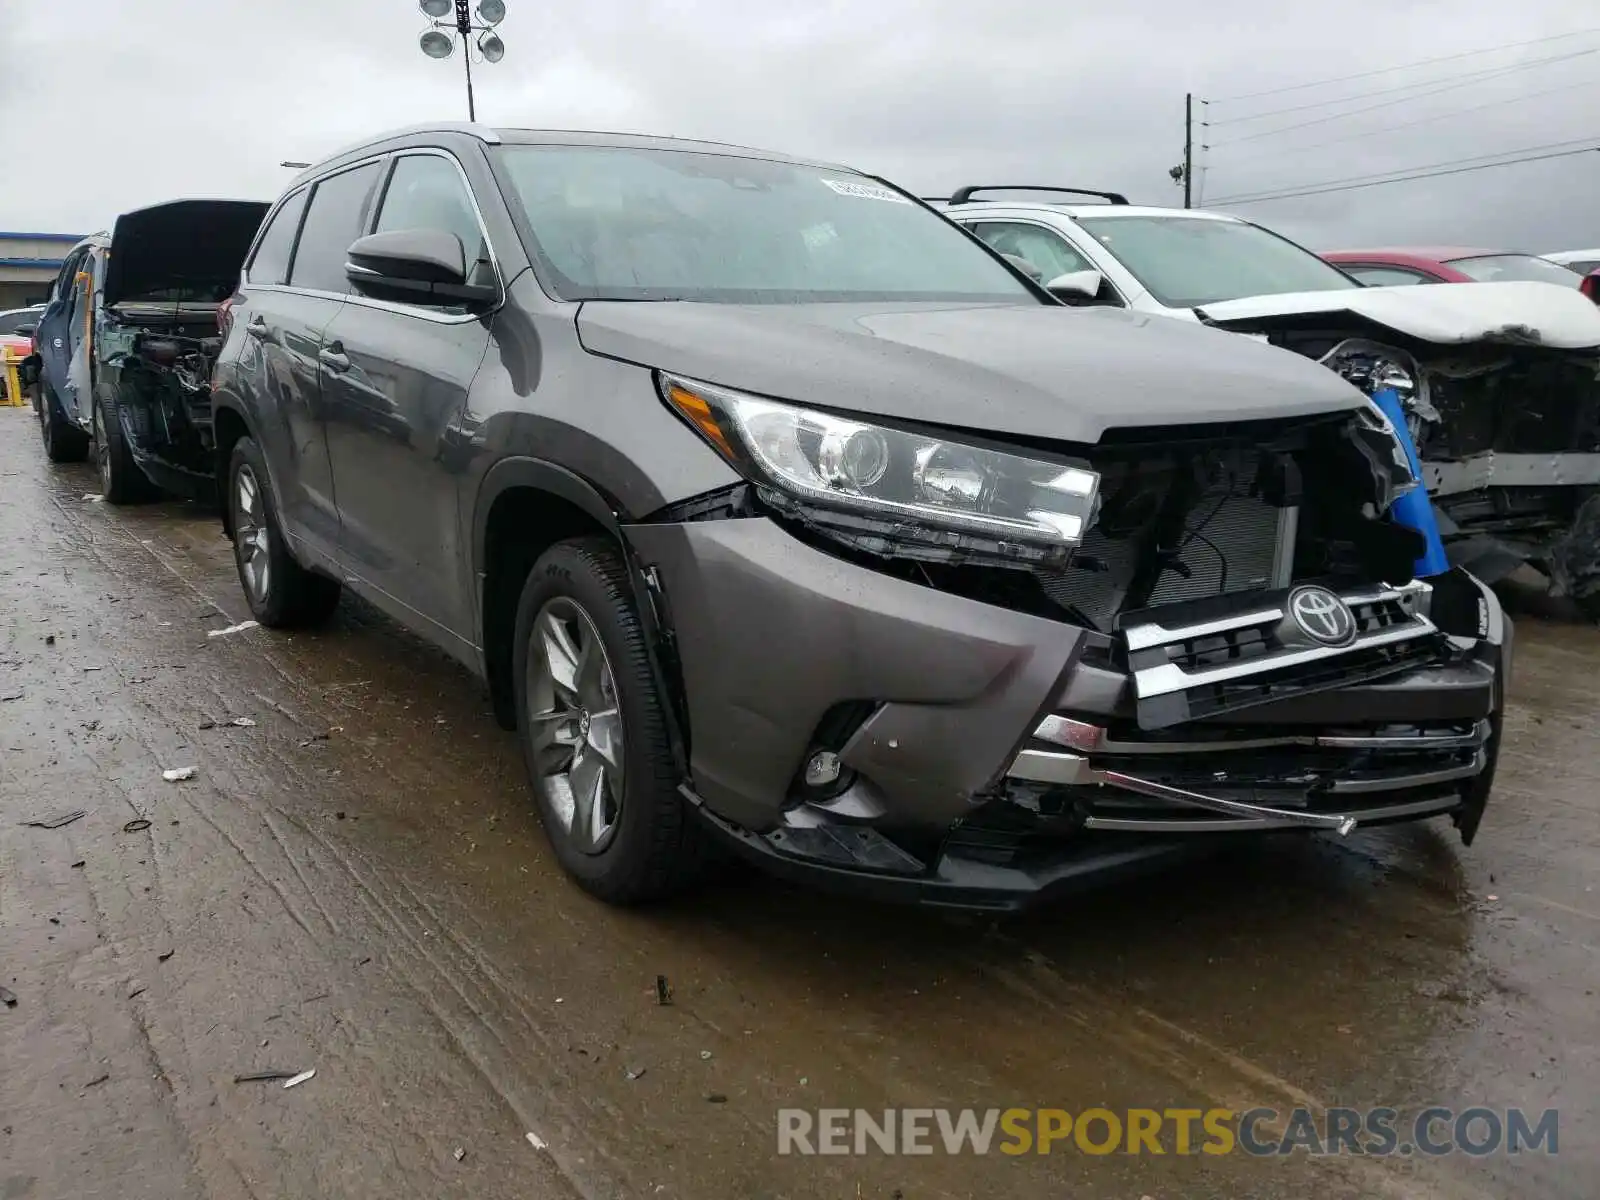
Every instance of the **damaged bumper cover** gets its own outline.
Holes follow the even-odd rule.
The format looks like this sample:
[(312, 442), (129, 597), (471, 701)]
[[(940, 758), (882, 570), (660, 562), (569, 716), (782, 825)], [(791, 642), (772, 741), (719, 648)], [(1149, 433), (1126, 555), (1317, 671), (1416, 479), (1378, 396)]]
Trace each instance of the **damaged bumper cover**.
[[(689, 798), (730, 845), (776, 873), (876, 897), (973, 908), (1014, 909), (1118, 872), (1159, 865), (1242, 836), (1294, 829), (1347, 833), (1364, 826), (1450, 815), (1470, 842), (1492, 783), (1512, 633), (1493, 594), (1462, 571), (1401, 587), (1298, 586), (1213, 597), (1127, 614), (1111, 634), (951, 593), (845, 561), (799, 540), (769, 516), (630, 525), (626, 533), (640, 562), (655, 568), (681, 683), (690, 747)], [(1331, 614), (1349, 628), (1316, 625)]]

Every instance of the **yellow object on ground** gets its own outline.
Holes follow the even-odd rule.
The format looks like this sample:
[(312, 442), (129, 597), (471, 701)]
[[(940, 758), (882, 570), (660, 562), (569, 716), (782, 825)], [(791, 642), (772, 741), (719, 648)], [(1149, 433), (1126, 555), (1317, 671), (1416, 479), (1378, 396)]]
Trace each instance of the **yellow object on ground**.
[(4, 386), (4, 395), (0, 399), (0, 406), (10, 406), (21, 407), (27, 403), (19, 377), (19, 369), (22, 359), (9, 347), (0, 347), (0, 380)]

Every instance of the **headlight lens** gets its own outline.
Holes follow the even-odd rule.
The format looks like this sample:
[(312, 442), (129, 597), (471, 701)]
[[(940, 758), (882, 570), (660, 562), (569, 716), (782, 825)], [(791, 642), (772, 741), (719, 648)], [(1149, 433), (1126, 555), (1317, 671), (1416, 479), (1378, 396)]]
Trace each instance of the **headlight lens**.
[(1048, 548), (1077, 546), (1094, 519), (1100, 477), (1084, 464), (1030, 458), (961, 442), (912, 433), (771, 400), (696, 381), (661, 374), (658, 382), (663, 398), (745, 476), (815, 504), (892, 519), (909, 519), (959, 532)]

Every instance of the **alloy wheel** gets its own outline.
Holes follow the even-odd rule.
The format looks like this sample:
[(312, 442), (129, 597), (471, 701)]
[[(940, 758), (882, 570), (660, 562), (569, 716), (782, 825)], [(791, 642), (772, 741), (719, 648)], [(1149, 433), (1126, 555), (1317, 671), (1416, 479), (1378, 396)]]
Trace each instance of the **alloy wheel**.
[(580, 605), (568, 597), (555, 597), (542, 606), (533, 623), (527, 663), (527, 700), (536, 774), (563, 835), (575, 850), (591, 855), (602, 853), (615, 837), (624, 801), (624, 730), (613, 671), (595, 623)]
[(235, 543), (243, 578), (252, 600), (259, 604), (265, 602), (271, 582), (271, 569), (265, 501), (261, 486), (251, 466), (245, 462), (238, 467), (235, 478)]

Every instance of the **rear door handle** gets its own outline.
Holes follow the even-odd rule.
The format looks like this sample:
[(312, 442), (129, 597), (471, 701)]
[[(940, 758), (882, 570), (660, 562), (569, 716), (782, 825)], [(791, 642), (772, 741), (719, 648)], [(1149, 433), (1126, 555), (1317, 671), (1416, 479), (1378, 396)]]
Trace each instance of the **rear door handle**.
[(335, 341), (330, 343), (319, 351), (319, 361), (332, 371), (340, 373), (349, 370), (352, 363), (345, 353), (341, 342)]

